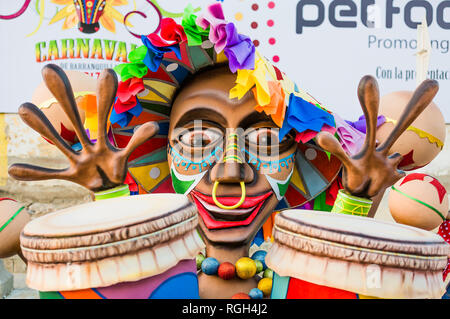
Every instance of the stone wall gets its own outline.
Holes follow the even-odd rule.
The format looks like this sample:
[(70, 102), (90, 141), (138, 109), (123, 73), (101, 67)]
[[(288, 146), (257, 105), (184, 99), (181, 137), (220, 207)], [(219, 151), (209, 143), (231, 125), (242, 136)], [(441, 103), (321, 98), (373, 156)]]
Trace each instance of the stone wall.
[(4, 121), (4, 139), (0, 138), (0, 143), (5, 145), (0, 146), (3, 150), (6, 148), (6, 158), (3, 156), (4, 152), (0, 152), (2, 155), (1, 162), (8, 164), (0, 166), (0, 196), (5, 197), (11, 197), (25, 204), (31, 213), (35, 216), (90, 200), (90, 196), (89, 191), (78, 185), (70, 182), (55, 180), (32, 182), (23, 182), (15, 180), (8, 176), (7, 171), (7, 166), (16, 163), (25, 163), (54, 168), (62, 168), (68, 165), (67, 161), (60, 151), (54, 146), (45, 141), (42, 137), (22, 122), (18, 115), (14, 114), (1, 114), (0, 121)]
[[(56, 180), (33, 182), (21, 182), (8, 177), (7, 168), (10, 164), (21, 162), (55, 168), (61, 168), (67, 166), (67, 161), (57, 148), (44, 141), (40, 136), (21, 121), (17, 114), (0, 114), (0, 197), (8, 197), (13, 198), (20, 202), (24, 203), (34, 218), (63, 208), (90, 201), (92, 196), (86, 189), (70, 182)], [(418, 171), (430, 174), (439, 179), (446, 188), (450, 190), (450, 125), (447, 125), (447, 138), (444, 149), (433, 162), (426, 167)], [(19, 257), (4, 259), (5, 268), (10, 272), (15, 274), (14, 283), (16, 287), (24, 287), (23, 277), (25, 270), (25, 265)], [(384, 198), (375, 218), (387, 220), (392, 220), (387, 207), (387, 193)]]
[[(12, 198), (24, 204), (32, 215), (33, 218), (64, 208), (90, 201), (92, 196), (89, 191), (78, 185), (70, 182), (55, 180), (32, 182), (23, 182), (10, 178), (7, 173), (7, 167), (14, 163), (25, 163), (54, 168), (61, 168), (66, 167), (67, 161), (57, 148), (47, 142), (38, 134), (22, 122), (17, 114), (0, 114), (0, 197), (7, 197)], [(26, 288), (25, 281), (26, 264), (17, 256), (3, 259), (4, 268), (15, 276), (12, 280), (6, 281), (8, 275), (2, 275), (2, 266), (0, 266), (0, 292), (14, 288), (19, 291)], [(33, 294), (34, 293), (26, 291), (25, 295)], [(21, 298), (24, 294), (19, 294)]]

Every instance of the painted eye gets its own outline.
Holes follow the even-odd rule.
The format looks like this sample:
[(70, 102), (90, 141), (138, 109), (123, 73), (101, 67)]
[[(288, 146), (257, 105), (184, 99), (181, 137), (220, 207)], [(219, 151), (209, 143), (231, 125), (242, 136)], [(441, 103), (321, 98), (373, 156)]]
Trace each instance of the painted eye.
[(191, 147), (206, 147), (214, 143), (222, 137), (220, 133), (210, 129), (198, 129), (196, 130), (191, 130), (187, 131), (179, 136), (179, 140), (185, 145)]
[(252, 130), (248, 133), (246, 137), (249, 143), (259, 146), (265, 147), (273, 145), (277, 145), (280, 143), (279, 140), (279, 129), (275, 128), (260, 128)]

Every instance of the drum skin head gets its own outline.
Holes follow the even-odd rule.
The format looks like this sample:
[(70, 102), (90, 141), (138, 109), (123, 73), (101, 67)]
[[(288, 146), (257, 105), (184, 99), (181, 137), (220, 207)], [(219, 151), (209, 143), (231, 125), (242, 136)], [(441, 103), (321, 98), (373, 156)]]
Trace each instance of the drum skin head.
[[(345, 236), (340, 236), (340, 234), (351, 235), (357, 236), (361, 238), (368, 238), (379, 241), (397, 243), (404, 243), (420, 245), (433, 243), (438, 245), (442, 243), (442, 239), (435, 234), (418, 228), (390, 222), (386, 221), (375, 220), (370, 218), (337, 214), (331, 214), (327, 212), (304, 210), (292, 210), (283, 211), (279, 218), (280, 225), (290, 225), (291, 229), (295, 225), (299, 227), (303, 226), (306, 233), (313, 234), (313, 229), (317, 230), (322, 229), (325, 236), (325, 232), (334, 233), (336, 237), (330, 237), (328, 239), (346, 243)], [(378, 248), (372, 243), (366, 243), (369, 245), (373, 248)], [(350, 243), (355, 241), (346, 240)], [(321, 238), (319, 234), (316, 237)], [(340, 240), (339, 237), (345, 237)]]
[(62, 237), (82, 235), (117, 229), (117, 228), (136, 224), (151, 220), (157, 220), (172, 213), (174, 213), (190, 205), (189, 201), (186, 196), (175, 194), (150, 194), (144, 195), (125, 197), (87, 203), (73, 207), (70, 207), (34, 220), (24, 228), (24, 236), (57, 237)]
[(183, 195), (173, 194), (149, 194), (103, 200), (73, 207), (38, 218), (25, 227), (20, 239), (23, 255), (28, 260), (27, 279), (27, 286), (40, 291), (62, 291), (111, 286), (118, 283), (139, 280), (162, 273), (178, 264), (181, 260), (192, 259), (204, 248), (204, 244), (197, 232), (198, 219), (196, 207)]
[[(286, 210), (276, 216), (274, 228), (274, 244), (266, 258), (266, 264), (281, 276), (289, 276), (317, 284), (336, 288), (368, 296), (383, 298), (441, 298), (445, 287), (442, 278), (442, 272), (447, 263), (447, 259), (450, 254), (450, 246), (438, 235), (418, 228), (364, 217), (343, 215), (334, 213), (302, 210)], [(372, 280), (376, 276), (376, 285)]]

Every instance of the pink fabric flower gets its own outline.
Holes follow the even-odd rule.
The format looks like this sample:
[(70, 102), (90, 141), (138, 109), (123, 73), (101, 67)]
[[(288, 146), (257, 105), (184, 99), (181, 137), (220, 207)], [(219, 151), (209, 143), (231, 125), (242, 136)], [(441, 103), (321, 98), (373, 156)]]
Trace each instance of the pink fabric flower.
[(356, 129), (350, 125), (344, 120), (337, 115), (333, 113), (335, 120), (337, 132), (339, 137), (341, 145), (348, 155), (349, 154), (351, 156), (356, 155), (362, 147), (364, 143), (365, 139), (365, 134)]
[(227, 22), (226, 22), (222, 7), (220, 3), (216, 3), (209, 6), (208, 7), (205, 12), (198, 16), (196, 23), (204, 29), (210, 28), (209, 39), (215, 46), (215, 50), (218, 54), (224, 49), (227, 43), (227, 33), (226, 28)]

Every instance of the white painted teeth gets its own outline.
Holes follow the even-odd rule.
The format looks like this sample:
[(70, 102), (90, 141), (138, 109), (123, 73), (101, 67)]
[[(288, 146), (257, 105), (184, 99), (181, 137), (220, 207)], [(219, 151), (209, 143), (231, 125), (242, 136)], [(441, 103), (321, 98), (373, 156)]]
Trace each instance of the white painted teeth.
[(255, 209), (255, 207), (253, 207), (245, 209), (237, 209), (229, 210), (223, 209), (217, 206), (209, 204), (203, 200), (197, 197), (196, 198), (208, 211), (218, 213), (231, 213), (242, 214), (249, 213)]

